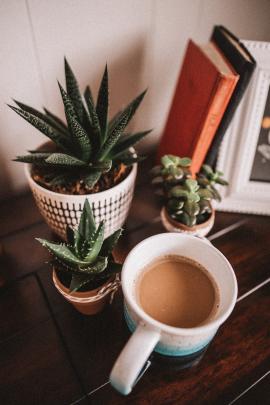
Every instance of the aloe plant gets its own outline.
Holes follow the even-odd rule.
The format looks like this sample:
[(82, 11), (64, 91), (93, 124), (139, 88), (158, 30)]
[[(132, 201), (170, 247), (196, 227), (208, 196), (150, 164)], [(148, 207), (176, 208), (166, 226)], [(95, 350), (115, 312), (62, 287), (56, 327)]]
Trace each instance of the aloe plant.
[(130, 134), (124, 131), (145, 96), (146, 90), (139, 95), (109, 121), (108, 116), (109, 105), (108, 72), (106, 65), (99, 89), (96, 103), (94, 103), (91, 88), (87, 86), (82, 97), (77, 80), (66, 59), (65, 60), (66, 91), (58, 82), (65, 111), (66, 123), (45, 108), (43, 113), (21, 102), (14, 100), (19, 108), (9, 105), (10, 108), (50, 139), (56, 145), (53, 153), (50, 148), (45, 147), (38, 151), (30, 151), (28, 155), (16, 157), (15, 161), (30, 163), (35, 166), (44, 167), (46, 174), (46, 182), (50, 185), (65, 185), (77, 181), (82, 181), (89, 190), (96, 184), (102, 175), (121, 163), (128, 166), (143, 158), (130, 152), (130, 148), (147, 135), (151, 131), (144, 131)]
[(190, 227), (205, 222), (209, 217), (212, 211), (211, 200), (220, 200), (221, 198), (215, 186), (216, 184), (225, 185), (229, 184), (222, 178), (223, 173), (218, 171), (216, 173), (209, 165), (203, 165), (199, 173), (197, 173), (195, 179), (192, 178), (189, 168), (192, 162), (190, 158), (182, 158), (172, 155), (164, 155), (161, 159), (161, 165), (157, 166), (152, 169), (152, 173), (154, 176), (153, 183), (161, 187), (162, 194), (165, 201), (166, 209), (171, 218)]
[(123, 229), (120, 229), (104, 240), (104, 222), (101, 222), (97, 228), (94, 220), (91, 208), (86, 198), (84, 205), (78, 228), (78, 229), (67, 227), (67, 243), (56, 243), (43, 239), (35, 238), (52, 254), (53, 258), (50, 263), (56, 270), (62, 279), (67, 280), (68, 285), (70, 292), (85, 289), (92, 289), (93, 285), (97, 286), (116, 273), (120, 271), (122, 266), (113, 260), (112, 251), (116, 245)]

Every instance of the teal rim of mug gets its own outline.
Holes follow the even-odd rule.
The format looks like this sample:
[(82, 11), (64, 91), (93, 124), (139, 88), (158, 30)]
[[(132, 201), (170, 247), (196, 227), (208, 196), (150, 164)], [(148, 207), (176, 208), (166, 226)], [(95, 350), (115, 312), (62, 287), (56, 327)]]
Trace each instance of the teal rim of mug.
[[(213, 339), (214, 335), (209, 339), (205, 340), (204, 342), (200, 344), (187, 349), (179, 348), (170, 348), (162, 343), (158, 343), (155, 348), (154, 351), (162, 355), (169, 356), (179, 356), (179, 357), (193, 354), (201, 350), (209, 344), (212, 339)], [(124, 302), (124, 315), (127, 326), (132, 334), (135, 330), (137, 326), (133, 319), (128, 311), (126, 304)]]

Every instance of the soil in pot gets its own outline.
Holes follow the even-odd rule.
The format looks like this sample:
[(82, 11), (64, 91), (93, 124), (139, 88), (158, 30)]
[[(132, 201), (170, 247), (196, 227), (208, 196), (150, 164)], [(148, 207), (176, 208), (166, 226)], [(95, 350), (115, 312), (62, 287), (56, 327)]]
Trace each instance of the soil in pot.
[(78, 172), (75, 179), (64, 185), (59, 185), (50, 183), (49, 179), (52, 172), (55, 178), (57, 168), (51, 169), (47, 167), (43, 167), (33, 166), (31, 172), (32, 177), (35, 182), (45, 188), (54, 192), (63, 194), (78, 195), (83, 195), (96, 193), (104, 191), (111, 188), (115, 186), (121, 182), (127, 177), (133, 167), (127, 166), (122, 163), (111, 169), (109, 172), (103, 174), (93, 188), (89, 188), (82, 179), (82, 173)]
[[(85, 299), (93, 297), (97, 294), (99, 290), (108, 284), (113, 281), (114, 277), (111, 277), (108, 279), (99, 280), (98, 282), (92, 282), (81, 288), (80, 291), (69, 293), (69, 287), (71, 279), (70, 275), (62, 271), (54, 270), (53, 273), (53, 280), (57, 288), (61, 292), (65, 299), (71, 303), (80, 313), (87, 315), (93, 315), (97, 314), (103, 310), (105, 306), (109, 301), (111, 294), (109, 293), (106, 295), (95, 301), (85, 302)], [(81, 302), (78, 300), (83, 299)]]

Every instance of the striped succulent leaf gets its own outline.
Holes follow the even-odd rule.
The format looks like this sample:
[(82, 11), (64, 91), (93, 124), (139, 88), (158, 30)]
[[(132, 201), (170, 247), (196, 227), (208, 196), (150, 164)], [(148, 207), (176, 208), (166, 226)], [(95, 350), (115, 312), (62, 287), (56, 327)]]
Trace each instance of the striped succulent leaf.
[(146, 156), (133, 156), (133, 154), (124, 152), (126, 153), (124, 153), (116, 157), (115, 156), (115, 160), (120, 162), (126, 165), (127, 166), (131, 166), (132, 164), (140, 162), (146, 159)]
[(115, 146), (111, 151), (109, 155), (114, 159), (119, 156), (123, 153), (125, 152), (131, 147), (141, 140), (153, 130), (147, 130), (149, 131), (138, 132), (138, 133), (126, 135), (121, 138), (120, 139)]
[(101, 161), (106, 158), (111, 149), (112, 149), (117, 142), (121, 136), (127, 124), (129, 118), (130, 112), (131, 111), (127, 110), (119, 116), (118, 120), (116, 121), (114, 125), (109, 132), (109, 133), (106, 140), (103, 145), (99, 153), (98, 157)]
[(95, 170), (88, 174), (84, 176), (83, 175), (83, 180), (85, 184), (88, 188), (90, 190), (94, 187), (99, 180), (102, 174), (102, 172), (101, 171), (97, 171)]
[(95, 275), (98, 274), (104, 270), (105, 270), (106, 267), (108, 263), (108, 259), (107, 257), (97, 256), (95, 260), (91, 263), (90, 263), (86, 266), (81, 267), (81, 265), (79, 268), (83, 274), (84, 273), (91, 275)]
[(87, 265), (86, 264), (83, 260), (81, 260), (72, 252), (71, 248), (67, 245), (63, 243), (56, 243), (50, 242), (44, 239), (37, 238), (36, 240), (38, 241), (51, 252), (54, 256), (62, 261), (72, 265), (79, 266)]
[(92, 266), (85, 269), (83, 269), (83, 272), (79, 274), (75, 273), (72, 274), (72, 278), (70, 286), (70, 292), (77, 291), (83, 286), (89, 283), (89, 280), (93, 281), (95, 277), (100, 275), (106, 268), (108, 264), (108, 259), (105, 257), (99, 257), (96, 261)]
[(69, 155), (61, 153), (52, 153), (46, 158), (45, 162), (53, 165), (68, 166), (84, 166), (85, 164), (85, 162), (81, 161), (81, 160)]
[(98, 94), (97, 102), (96, 107), (96, 111), (99, 121), (102, 140), (104, 140), (106, 133), (107, 122), (108, 110), (108, 74), (107, 66), (106, 64), (105, 69), (100, 86)]
[[(20, 108), (10, 106), (13, 110), (50, 139), (55, 145), (54, 149), (40, 151), (36, 154), (32, 150), (28, 156), (18, 156), (16, 160), (33, 164), (39, 166), (46, 165), (44, 172), (48, 170), (49, 180), (45, 187), (81, 181), (85, 183), (86, 188), (92, 189), (103, 174), (120, 164), (131, 165), (141, 159), (130, 155), (129, 148), (146, 136), (151, 131), (138, 132), (124, 137), (124, 131), (143, 99), (146, 91), (142, 93), (129, 103), (127, 107), (115, 115), (110, 122), (108, 118), (109, 102), (108, 69), (106, 65), (98, 91), (97, 102), (95, 106), (90, 87), (86, 86), (83, 97), (79, 90), (79, 85), (71, 68), (65, 58), (66, 91), (59, 82), (59, 87), (65, 111), (66, 123), (44, 107), (44, 113), (21, 102), (14, 100)], [(41, 152), (54, 154), (45, 159)], [(55, 169), (54, 177), (52, 174)]]
[(88, 241), (91, 237), (92, 234), (96, 231), (96, 227), (91, 207), (90, 206), (89, 202), (86, 198), (84, 205), (83, 210), (81, 215), (78, 229), (79, 233), (84, 240)]
[(48, 109), (44, 108), (44, 112), (45, 112), (47, 117), (49, 117), (54, 124), (68, 136), (69, 134), (67, 126), (61, 119), (49, 111)]
[(85, 112), (84, 111), (84, 107), (76, 78), (73, 72), (66, 59), (64, 57), (65, 69), (66, 87), (67, 93), (73, 105), (80, 123), (83, 124), (84, 116)]
[(72, 135), (71, 122), (71, 118), (77, 119), (78, 121), (78, 117), (74, 106), (72, 102), (72, 101), (67, 93), (63, 88), (59, 82), (58, 83), (62, 99), (64, 106), (65, 114), (67, 122), (68, 127), (70, 131), (71, 139), (73, 138)]
[(116, 121), (118, 121), (120, 115), (122, 115), (126, 113), (127, 112), (129, 112), (129, 117), (127, 123), (128, 124), (133, 117), (138, 108), (142, 101), (147, 91), (148, 90), (145, 90), (140, 94), (133, 100), (128, 104), (124, 110), (117, 113), (116, 114), (112, 119), (109, 126), (110, 128), (114, 127)]
[(46, 165), (46, 159), (50, 157), (51, 155), (51, 153), (35, 153), (31, 155), (19, 156), (18, 157), (14, 159), (14, 161), (18, 161), (26, 163), (41, 165)]
[(20, 109), (25, 111), (41, 119), (56, 130), (64, 135), (67, 135), (67, 129), (64, 125), (64, 127), (61, 125), (53, 118), (49, 115), (48, 114), (44, 114), (41, 112), (23, 103), (16, 100), (13, 101), (20, 107)]
[(76, 119), (71, 116), (70, 119), (70, 128), (72, 132), (74, 143), (75, 143), (78, 156), (79, 157), (84, 161), (87, 162), (89, 161), (91, 155), (92, 149), (91, 143), (87, 133), (79, 123)]
[(97, 229), (92, 235), (88, 243), (87, 250), (87, 251), (83, 259), (86, 263), (90, 264), (94, 262), (99, 254), (103, 243), (105, 226), (104, 222), (101, 222), (98, 227)]
[(92, 163), (88, 164), (94, 169), (95, 169), (99, 170), (103, 172), (106, 172), (110, 170), (112, 166), (112, 160), (105, 160), (101, 162)]
[(93, 143), (99, 148), (102, 143), (102, 139), (100, 125), (99, 120), (96, 109), (95, 108), (91, 91), (89, 86), (87, 86), (85, 92), (84, 91), (84, 96), (88, 110), (90, 118), (91, 125), (93, 136), (92, 134), (93, 139)]
[(44, 120), (28, 112), (18, 108), (9, 105), (10, 108), (27, 121), (33, 126), (49, 138), (59, 147), (66, 151), (70, 148), (71, 144), (69, 140), (61, 133), (51, 126), (47, 124)]
[(55, 243), (42, 239), (36, 238), (53, 256), (51, 264), (57, 269), (62, 270), (72, 275), (71, 283), (69, 287), (71, 291), (75, 291), (92, 282), (98, 280), (102, 280), (109, 277), (117, 271), (121, 271), (121, 266), (115, 263), (112, 257), (112, 250), (116, 245), (122, 230), (120, 229), (104, 241), (104, 222), (101, 222), (97, 228), (93, 218), (93, 214), (88, 200), (86, 198), (78, 229), (74, 229), (70, 227), (67, 228), (67, 237), (68, 243)]

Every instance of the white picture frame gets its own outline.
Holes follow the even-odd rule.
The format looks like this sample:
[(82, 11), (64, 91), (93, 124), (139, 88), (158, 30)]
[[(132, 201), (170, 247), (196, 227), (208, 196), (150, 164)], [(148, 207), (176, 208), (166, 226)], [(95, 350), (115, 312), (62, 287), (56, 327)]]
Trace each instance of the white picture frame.
[(250, 41), (242, 41), (255, 59), (257, 63), (251, 82), (226, 133), (220, 148), (217, 163), (217, 170), (224, 172), (224, 178), (229, 181), (229, 186), (220, 188), (219, 190), (223, 200), (217, 204), (216, 209), (222, 211), (226, 211), (270, 215), (270, 172), (269, 175), (269, 182), (251, 180), (251, 174), (263, 117), (267, 98), (270, 91), (270, 43), (266, 42)]

